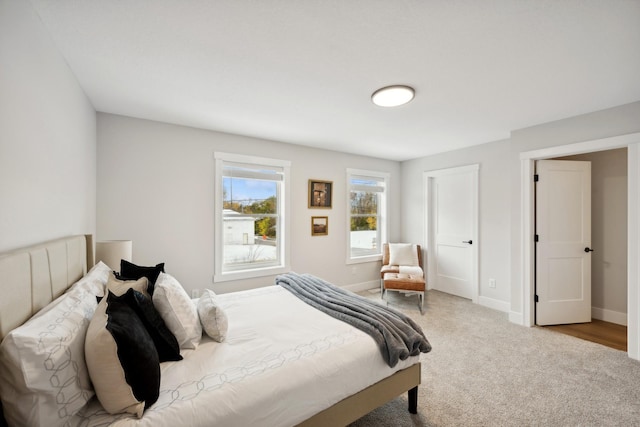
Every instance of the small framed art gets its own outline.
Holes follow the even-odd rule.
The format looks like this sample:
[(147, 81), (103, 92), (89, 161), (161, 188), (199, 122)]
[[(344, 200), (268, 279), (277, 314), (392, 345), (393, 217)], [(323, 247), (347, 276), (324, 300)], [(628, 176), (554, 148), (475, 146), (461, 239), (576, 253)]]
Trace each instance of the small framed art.
[(328, 216), (311, 216), (311, 232), (312, 236), (324, 235), (328, 235)]
[(332, 181), (309, 180), (309, 184), (308, 205), (309, 208), (326, 208), (330, 209), (332, 206)]

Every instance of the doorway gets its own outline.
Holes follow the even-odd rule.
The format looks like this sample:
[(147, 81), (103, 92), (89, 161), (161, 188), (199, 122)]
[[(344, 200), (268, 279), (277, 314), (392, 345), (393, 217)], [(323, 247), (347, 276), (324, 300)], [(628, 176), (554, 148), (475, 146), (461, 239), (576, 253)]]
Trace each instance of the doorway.
[[(551, 162), (558, 162), (562, 165), (574, 162), (588, 162), (591, 166), (591, 189), (589, 197), (591, 201), (591, 210), (585, 217), (590, 219), (591, 227), (587, 232), (588, 242), (583, 242), (584, 246), (594, 249), (589, 253), (581, 253), (590, 266), (588, 277), (592, 278), (588, 289), (583, 294), (590, 297), (584, 319), (570, 319), (564, 322), (552, 322), (568, 324), (564, 327), (552, 327), (558, 331), (626, 351), (627, 345), (626, 335), (628, 295), (627, 274), (627, 208), (628, 155), (626, 147), (622, 148), (554, 158)], [(539, 304), (536, 306), (536, 324), (544, 324), (540, 320)], [(577, 324), (582, 322), (592, 322), (592, 324)], [(560, 317), (567, 317), (566, 310)], [(536, 287), (541, 283), (538, 277)], [(536, 259), (538, 267), (540, 261)]]
[(427, 284), (429, 289), (433, 289), (470, 299), (476, 304), (478, 299), (478, 181), (479, 164), (425, 172), (424, 179), (426, 195), (425, 200), (427, 256)]
[(533, 172), (535, 160), (627, 147), (628, 163), (627, 198), (628, 202), (627, 223), (628, 230), (627, 259), (627, 302), (627, 326), (628, 356), (640, 361), (640, 265), (636, 262), (640, 255), (640, 133), (624, 135), (524, 152), (520, 153), (521, 165), (521, 197), (520, 214), (521, 220), (520, 249), (520, 285), (516, 290), (514, 307), (521, 307), (522, 312), (511, 312), (510, 321), (527, 326), (533, 326), (535, 321), (534, 290), (534, 221)]
[(627, 327), (625, 326), (593, 318), (590, 323), (586, 323), (563, 325), (554, 325), (544, 326), (545, 329), (549, 329), (559, 333), (576, 337), (585, 340), (597, 343), (618, 350), (626, 352), (628, 348), (627, 339)]

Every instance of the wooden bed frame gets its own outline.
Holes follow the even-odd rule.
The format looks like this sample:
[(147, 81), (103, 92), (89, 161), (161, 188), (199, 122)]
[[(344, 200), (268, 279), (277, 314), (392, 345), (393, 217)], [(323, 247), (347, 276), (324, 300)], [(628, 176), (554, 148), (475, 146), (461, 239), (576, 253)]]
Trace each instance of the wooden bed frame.
[[(4, 338), (11, 330), (21, 325), (44, 307), (63, 293), (86, 273), (94, 264), (93, 235), (75, 235), (0, 254), (0, 323), (0, 339)], [(305, 427), (349, 424), (403, 393), (408, 391), (409, 413), (417, 414), (417, 398), (418, 386), (421, 381), (421, 364), (417, 363), (374, 384), (322, 411), (300, 424)], [(0, 426), (5, 421), (0, 418)]]

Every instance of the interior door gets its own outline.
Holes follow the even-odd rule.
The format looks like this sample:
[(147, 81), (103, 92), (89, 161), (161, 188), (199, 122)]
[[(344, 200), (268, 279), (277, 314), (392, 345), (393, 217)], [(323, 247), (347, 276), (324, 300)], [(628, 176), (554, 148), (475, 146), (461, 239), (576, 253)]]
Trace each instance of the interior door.
[(477, 300), (477, 233), (477, 177), (478, 169), (476, 164), (475, 167), (466, 167), (451, 169), (430, 175), (428, 185), (430, 196), (429, 214), (431, 218), (430, 225), (431, 262), (429, 267), (431, 287), (441, 291), (473, 300)]
[(536, 324), (541, 325), (591, 322), (591, 219), (591, 162), (551, 160), (536, 161), (536, 173), (538, 177), (536, 184)]

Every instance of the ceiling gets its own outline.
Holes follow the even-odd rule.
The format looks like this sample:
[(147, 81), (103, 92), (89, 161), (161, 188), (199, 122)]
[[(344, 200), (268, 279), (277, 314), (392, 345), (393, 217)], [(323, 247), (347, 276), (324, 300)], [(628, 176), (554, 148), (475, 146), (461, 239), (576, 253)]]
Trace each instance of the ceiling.
[[(166, 0), (30, 0), (96, 110), (100, 111), (400, 161), (507, 138), (513, 130), (640, 100), (640, 0)], [(393, 109), (372, 105), (371, 95), (378, 87), (401, 83), (416, 88), (416, 98), (408, 104)]]

